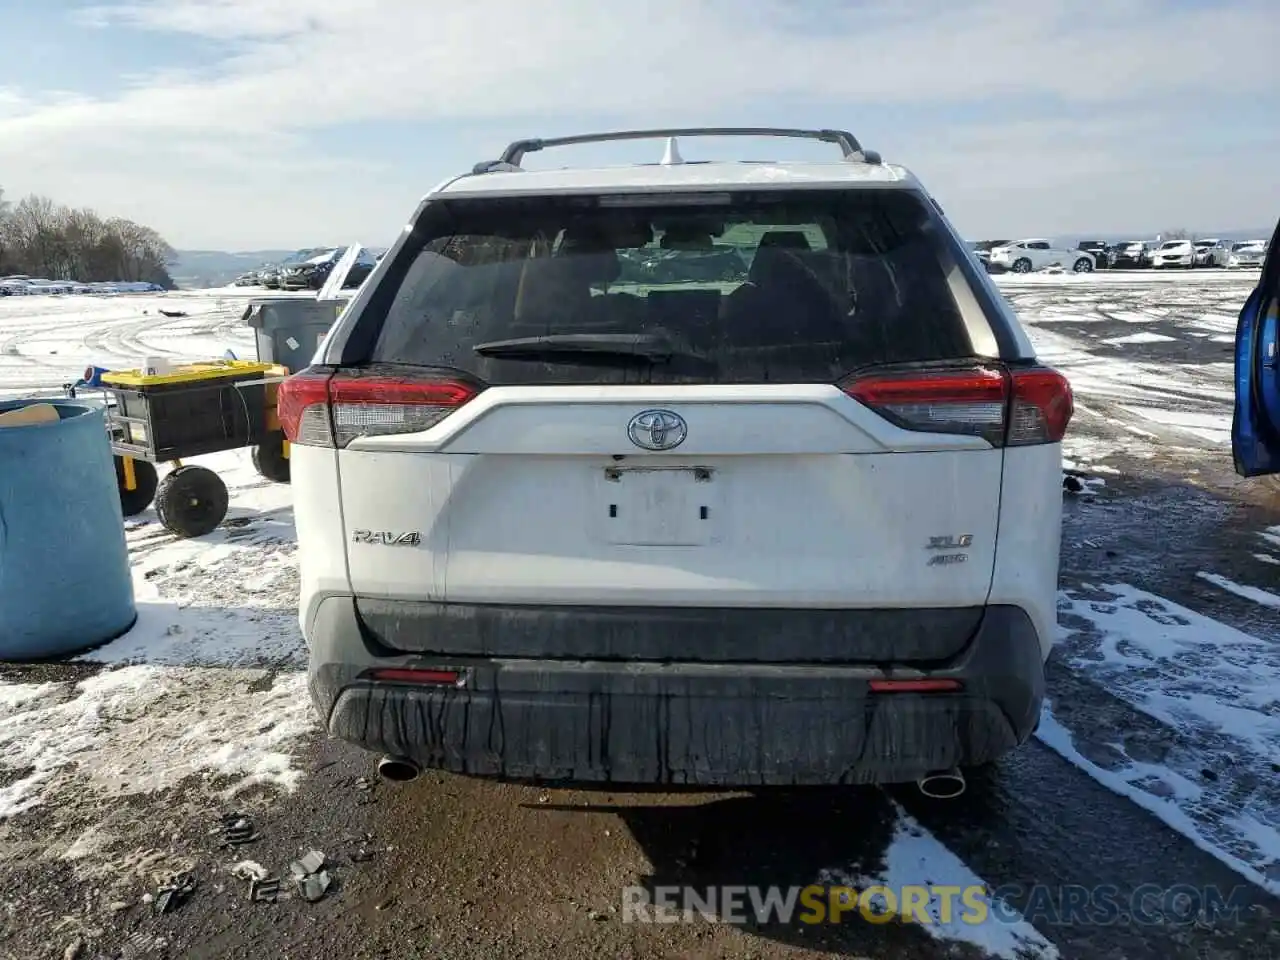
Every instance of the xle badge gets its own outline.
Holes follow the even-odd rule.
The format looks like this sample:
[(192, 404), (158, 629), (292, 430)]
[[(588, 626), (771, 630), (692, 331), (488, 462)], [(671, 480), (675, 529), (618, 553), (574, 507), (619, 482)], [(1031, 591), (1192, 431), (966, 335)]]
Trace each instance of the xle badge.
[[(973, 534), (962, 534), (958, 535), (931, 536), (926, 549), (932, 551), (944, 550), (949, 551), (961, 550), (971, 546), (973, 541)], [(960, 564), (966, 562), (968, 558), (966, 553), (940, 553), (932, 555), (927, 565), (932, 566), (939, 566)]]
[(415, 531), (404, 532), (355, 530), (352, 536), (353, 542), (388, 546), (420, 546), (421, 538), (420, 533)]

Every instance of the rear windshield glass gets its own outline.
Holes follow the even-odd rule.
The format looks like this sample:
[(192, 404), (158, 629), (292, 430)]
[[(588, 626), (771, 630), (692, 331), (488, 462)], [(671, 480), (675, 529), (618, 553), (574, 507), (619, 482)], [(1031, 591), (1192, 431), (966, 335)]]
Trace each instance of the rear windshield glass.
[(364, 337), (377, 328), (370, 361), (462, 369), (489, 384), (671, 382), (830, 382), (864, 365), (966, 358), (973, 350), (950, 284), (966, 282), (951, 247), (928, 207), (913, 195), (898, 191), (770, 192), (685, 197), (549, 197), (443, 201), (428, 205), (360, 320)]

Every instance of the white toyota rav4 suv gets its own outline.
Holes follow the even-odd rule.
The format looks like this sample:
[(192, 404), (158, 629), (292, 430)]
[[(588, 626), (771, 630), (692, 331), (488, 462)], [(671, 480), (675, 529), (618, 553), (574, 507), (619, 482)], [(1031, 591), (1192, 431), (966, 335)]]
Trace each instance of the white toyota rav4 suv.
[[(524, 141), (431, 192), (322, 344), (310, 367), (285, 381), (278, 403), (291, 454), (311, 695), (330, 733), (383, 755), (383, 775), (405, 780), (427, 767), (516, 780), (729, 786), (919, 781), (951, 796), (963, 787), (962, 768), (991, 761), (1028, 739), (1038, 722), (1054, 625), (1061, 514), (1061, 439), (1074, 408), (1066, 379), (1040, 364), (1013, 313), (918, 180), (840, 131), (696, 128)], [(683, 162), (676, 136), (802, 136), (840, 146), (844, 157), (827, 162)], [(577, 142), (670, 137), (663, 163), (606, 169), (521, 170), (524, 153)]]

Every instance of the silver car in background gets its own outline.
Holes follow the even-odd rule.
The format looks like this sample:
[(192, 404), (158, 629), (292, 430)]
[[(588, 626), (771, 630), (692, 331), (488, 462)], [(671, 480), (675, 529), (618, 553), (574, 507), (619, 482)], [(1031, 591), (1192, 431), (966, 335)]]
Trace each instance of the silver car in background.
[(1260, 240), (1234, 243), (1228, 256), (1226, 264), (1228, 268), (1261, 268), (1267, 251), (1266, 241)]

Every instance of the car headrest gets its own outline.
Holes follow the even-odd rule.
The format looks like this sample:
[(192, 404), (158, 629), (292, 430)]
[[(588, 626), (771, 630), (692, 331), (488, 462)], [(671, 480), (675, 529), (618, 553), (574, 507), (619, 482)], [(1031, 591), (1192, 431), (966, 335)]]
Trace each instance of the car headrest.
[(808, 250), (812, 248), (804, 231), (796, 231), (773, 230), (765, 233), (761, 236), (758, 246), (760, 248), (781, 248), (797, 250)]

